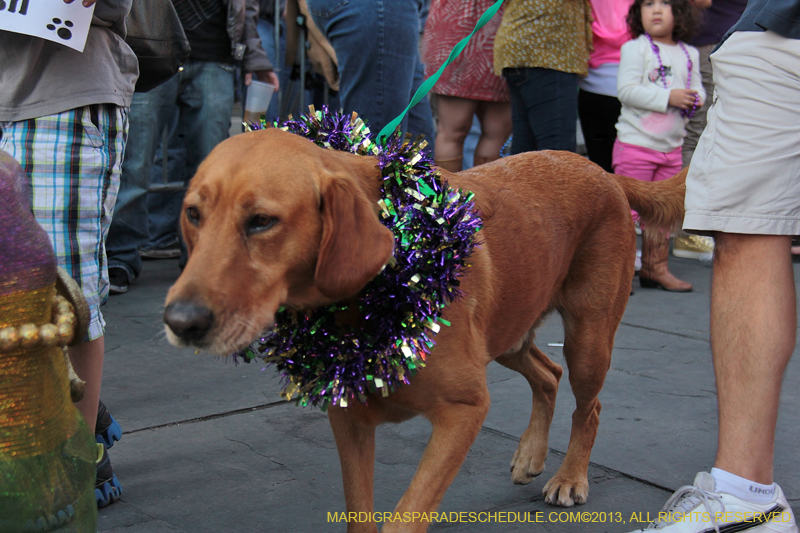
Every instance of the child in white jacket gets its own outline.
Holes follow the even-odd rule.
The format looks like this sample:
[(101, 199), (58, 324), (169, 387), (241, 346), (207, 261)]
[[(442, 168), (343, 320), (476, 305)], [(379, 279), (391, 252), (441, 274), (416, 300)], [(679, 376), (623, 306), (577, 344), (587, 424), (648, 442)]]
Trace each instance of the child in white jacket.
[[(622, 45), (617, 84), (618, 97), (623, 106), (616, 126), (617, 134), (612, 160), (612, 165), (615, 173), (646, 181), (660, 181), (676, 175), (682, 167), (681, 148), (685, 131), (685, 125), (697, 109), (701, 107), (706, 98), (698, 66), (699, 56), (697, 50), (681, 41), (690, 36), (696, 26), (697, 10), (689, 0), (636, 0), (629, 11), (627, 24), (634, 39)], [(667, 269), (668, 236), (664, 235), (655, 242), (644, 242), (640, 286), (650, 288), (660, 287), (669, 291), (687, 292), (692, 290), (692, 285), (676, 278)]]

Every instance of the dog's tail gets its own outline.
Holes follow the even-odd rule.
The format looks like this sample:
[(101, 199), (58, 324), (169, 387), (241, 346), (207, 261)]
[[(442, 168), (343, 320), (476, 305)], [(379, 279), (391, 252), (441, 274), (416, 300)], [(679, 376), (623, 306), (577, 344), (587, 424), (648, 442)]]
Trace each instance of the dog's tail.
[(688, 168), (684, 168), (675, 176), (667, 180), (655, 182), (647, 182), (620, 175), (612, 175), (623, 190), (632, 209), (636, 210), (644, 223), (647, 233), (657, 231), (661, 233), (669, 233), (679, 228), (683, 220), (684, 214), (685, 181)]

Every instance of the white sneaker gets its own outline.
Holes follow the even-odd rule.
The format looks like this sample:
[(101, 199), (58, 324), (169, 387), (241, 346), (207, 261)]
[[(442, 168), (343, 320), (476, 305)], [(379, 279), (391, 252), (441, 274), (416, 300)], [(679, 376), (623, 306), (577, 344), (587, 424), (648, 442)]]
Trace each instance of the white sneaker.
[(750, 533), (799, 533), (793, 513), (780, 487), (776, 485), (775, 495), (771, 502), (764, 504), (757, 504), (745, 501), (727, 493), (714, 493), (715, 481), (709, 472), (699, 472), (696, 477), (693, 486), (685, 486), (678, 489), (667, 502), (659, 514), (658, 521), (652, 523), (645, 529), (641, 529), (631, 533), (657, 530), (661, 533), (736, 533), (746, 531)]

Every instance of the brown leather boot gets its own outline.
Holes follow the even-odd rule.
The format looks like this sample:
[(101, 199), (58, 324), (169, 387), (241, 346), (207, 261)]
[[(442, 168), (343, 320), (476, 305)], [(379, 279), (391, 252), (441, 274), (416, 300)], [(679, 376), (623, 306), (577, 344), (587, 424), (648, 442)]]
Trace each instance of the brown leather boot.
[(661, 288), (667, 291), (676, 292), (691, 292), (693, 288), (691, 284), (677, 278), (669, 272), (667, 263), (668, 259), (669, 245), (668, 237), (656, 237), (656, 241), (650, 243), (650, 239), (643, 239), (642, 262), (642, 267), (639, 273), (640, 285), (644, 288)]

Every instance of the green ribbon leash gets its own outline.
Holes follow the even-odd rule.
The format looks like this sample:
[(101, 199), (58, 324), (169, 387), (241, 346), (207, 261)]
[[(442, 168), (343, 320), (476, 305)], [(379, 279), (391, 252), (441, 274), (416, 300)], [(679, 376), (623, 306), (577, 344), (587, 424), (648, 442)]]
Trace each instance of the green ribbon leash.
[(377, 144), (382, 146), (387, 138), (392, 134), (402, 121), (410, 109), (418, 103), (427, 95), (443, 73), (444, 69), (448, 66), (459, 56), (475, 33), (484, 27), (488, 22), (498, 11), (502, 5), (504, 0), (497, 0), (480, 18), (472, 32), (458, 43), (451, 52), (446, 60), (437, 71), (432, 76), (425, 80), (415, 93), (410, 102), (403, 112), (389, 123), (378, 133), (377, 140)]

